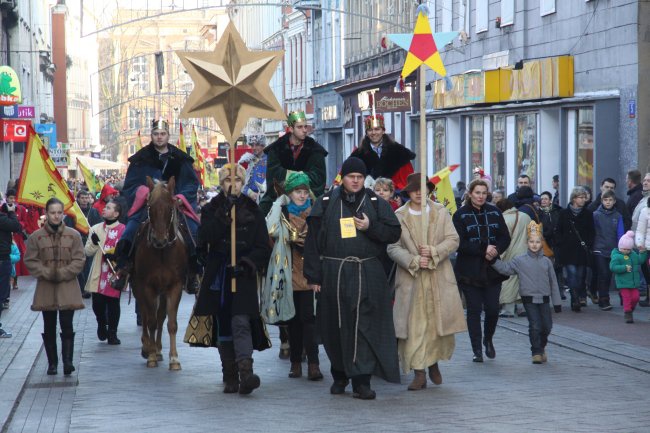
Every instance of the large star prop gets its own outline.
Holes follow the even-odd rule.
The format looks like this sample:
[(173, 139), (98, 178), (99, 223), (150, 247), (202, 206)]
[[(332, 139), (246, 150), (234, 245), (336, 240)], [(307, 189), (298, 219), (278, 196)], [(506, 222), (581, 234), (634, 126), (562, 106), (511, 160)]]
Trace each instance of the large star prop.
[(418, 68), (421, 64), (425, 64), (441, 76), (446, 76), (446, 70), (437, 47), (443, 47), (452, 41), (458, 34), (458, 32), (445, 32), (432, 34), (428, 19), (422, 10), (419, 11), (413, 34), (388, 34), (389, 39), (408, 52), (401, 75), (405, 78)]
[(213, 117), (219, 126), (228, 143), (234, 143), (251, 117), (279, 119), (285, 119), (285, 113), (270, 88), (269, 83), (285, 51), (249, 51), (233, 23), (230, 21), (213, 52), (203, 52), (181, 51), (176, 52), (194, 83), (194, 88), (180, 114), (180, 118)]

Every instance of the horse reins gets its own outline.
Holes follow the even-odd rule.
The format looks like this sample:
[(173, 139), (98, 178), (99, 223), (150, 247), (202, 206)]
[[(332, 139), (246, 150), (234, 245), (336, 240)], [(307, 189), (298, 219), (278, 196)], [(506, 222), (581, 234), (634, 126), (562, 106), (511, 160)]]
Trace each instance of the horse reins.
[(150, 210), (151, 206), (147, 204), (147, 220), (149, 223), (147, 234), (147, 240), (148, 244), (154, 248), (159, 249), (163, 249), (175, 243), (178, 237), (177, 234), (178, 231), (175, 223), (177, 220), (176, 216), (177, 209), (174, 207), (172, 210), (170, 219), (167, 230), (168, 235), (173, 227), (173, 237), (170, 239), (166, 239), (164, 244), (162, 246), (158, 246), (152, 241), (156, 238), (153, 237), (153, 228), (150, 216)]

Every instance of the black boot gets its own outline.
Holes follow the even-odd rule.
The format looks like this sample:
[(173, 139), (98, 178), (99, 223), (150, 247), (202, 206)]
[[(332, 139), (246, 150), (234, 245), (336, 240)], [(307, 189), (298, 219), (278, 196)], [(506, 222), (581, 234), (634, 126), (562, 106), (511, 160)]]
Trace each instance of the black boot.
[(62, 346), (62, 357), (64, 368), (64, 375), (68, 376), (76, 370), (72, 363), (74, 347), (74, 339), (75, 333), (66, 334), (66, 336), (62, 333), (60, 334)]
[(56, 338), (56, 334), (47, 334), (43, 333), (42, 336), (47, 357), (48, 363), (47, 375), (57, 375), (58, 359)]
[(253, 371), (253, 358), (249, 358), (238, 361), (237, 364), (239, 371), (239, 383), (240, 381), (239, 390), (239, 394), (249, 394), (255, 389), (259, 388), (260, 384), (260, 380), (259, 376), (255, 375)]
[(100, 342), (101, 341), (106, 341), (108, 334), (107, 325), (104, 323), (99, 323), (98, 321), (97, 336)]
[(112, 345), (119, 345), (122, 343), (121, 342), (117, 336), (116, 331), (115, 329), (109, 329), (107, 333), (107, 344)]
[(496, 355), (495, 349), (491, 337), (489, 338), (485, 337), (483, 341), (483, 343), (485, 347), (485, 355), (490, 359), (494, 359)]
[(195, 273), (191, 273), (187, 275), (186, 288), (186, 292), (189, 294), (195, 294), (199, 292), (201, 282), (200, 279), (199, 274)]
[(122, 290), (126, 287), (126, 283), (128, 279), (130, 258), (132, 251), (132, 245), (131, 241), (122, 238), (117, 244), (115, 248), (115, 259), (116, 263), (115, 270), (116, 273), (111, 280), (111, 286), (117, 290)]
[(570, 288), (570, 294), (571, 310), (575, 312), (580, 312), (581, 310), (581, 305), (579, 297), (576, 289), (572, 288)]
[(225, 342), (219, 344), (218, 348), (222, 366), (222, 369), (224, 386), (223, 393), (237, 393), (239, 390), (239, 378), (237, 364), (235, 361), (235, 356), (234, 347), (232, 342)]

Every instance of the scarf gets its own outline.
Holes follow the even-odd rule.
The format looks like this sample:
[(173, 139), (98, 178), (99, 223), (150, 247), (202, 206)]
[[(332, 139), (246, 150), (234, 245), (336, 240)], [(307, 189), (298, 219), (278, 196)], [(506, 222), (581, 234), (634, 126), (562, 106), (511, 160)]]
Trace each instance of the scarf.
[(310, 207), (311, 207), (311, 199), (307, 199), (305, 203), (304, 204), (300, 206), (296, 204), (292, 201), (287, 205), (287, 209), (289, 213), (298, 216)]
[(581, 212), (583, 208), (576, 208), (571, 205), (568, 206), (568, 207), (574, 216), (577, 216)]

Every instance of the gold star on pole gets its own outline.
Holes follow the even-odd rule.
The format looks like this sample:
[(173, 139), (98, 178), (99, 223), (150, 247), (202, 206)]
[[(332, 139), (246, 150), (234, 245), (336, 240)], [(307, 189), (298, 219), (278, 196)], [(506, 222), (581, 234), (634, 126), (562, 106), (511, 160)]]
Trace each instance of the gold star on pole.
[(176, 52), (194, 83), (194, 88), (181, 112), (181, 118), (213, 117), (229, 143), (234, 143), (250, 117), (278, 119), (286, 119), (285, 113), (270, 88), (269, 83), (285, 51), (249, 51), (233, 23), (230, 22), (216, 46), (214, 52), (202, 52), (180, 51)]

